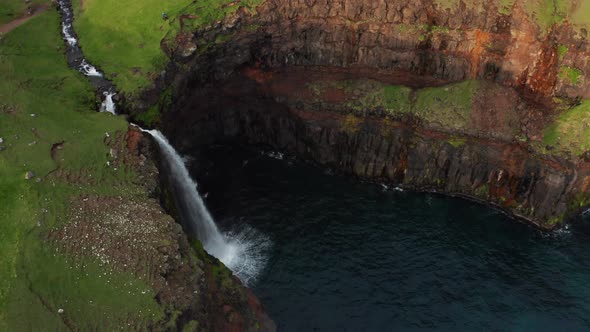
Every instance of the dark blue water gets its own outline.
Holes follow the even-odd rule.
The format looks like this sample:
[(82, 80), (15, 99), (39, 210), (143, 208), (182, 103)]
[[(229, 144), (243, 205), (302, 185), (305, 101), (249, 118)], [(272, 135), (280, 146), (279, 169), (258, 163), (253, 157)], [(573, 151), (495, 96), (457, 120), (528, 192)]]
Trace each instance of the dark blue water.
[(590, 330), (590, 225), (584, 220), (564, 231), (547, 235), (511, 220), (493, 209), (460, 199), (421, 193), (385, 191), (378, 185), (361, 183), (351, 178), (327, 175), (317, 168), (292, 161), (283, 161), (226, 147), (208, 151), (207, 176), (201, 176), (204, 190), (209, 192), (207, 204), (222, 229), (236, 229), (248, 225), (272, 240), (265, 267), (252, 287), (282, 331), (411, 331), (418, 330), (475, 331), (575, 331)]

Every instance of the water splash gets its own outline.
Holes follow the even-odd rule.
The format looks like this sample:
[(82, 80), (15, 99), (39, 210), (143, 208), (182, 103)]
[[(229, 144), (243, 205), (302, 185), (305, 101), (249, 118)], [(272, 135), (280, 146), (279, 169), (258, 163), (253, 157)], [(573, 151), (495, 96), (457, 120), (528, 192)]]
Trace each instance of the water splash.
[(102, 112), (107, 112), (116, 115), (116, 106), (113, 100), (113, 96), (117, 95), (115, 94), (117, 93), (109, 92), (102, 92), (105, 97), (101, 105), (100, 110)]
[(72, 28), (71, 24), (67, 24), (64, 22), (62, 22), (62, 33), (66, 42), (72, 47), (77, 45), (77, 39), (72, 35), (71, 30), (72, 32)]
[(83, 59), (79, 69), (80, 72), (87, 76), (98, 77), (103, 77), (103, 74), (99, 71), (94, 66), (90, 64), (84, 59)]
[(176, 151), (163, 134), (157, 130), (147, 130), (137, 127), (142, 131), (148, 133), (157, 141), (169, 169), (169, 174), (172, 186), (175, 193), (183, 221), (190, 230), (202, 243), (206, 251), (216, 257), (235, 273), (245, 284), (252, 282), (263, 268), (266, 260), (266, 253), (270, 245), (270, 241), (250, 227), (225, 235), (220, 232), (204, 203), (197, 189), (197, 185), (191, 177), (182, 158)]

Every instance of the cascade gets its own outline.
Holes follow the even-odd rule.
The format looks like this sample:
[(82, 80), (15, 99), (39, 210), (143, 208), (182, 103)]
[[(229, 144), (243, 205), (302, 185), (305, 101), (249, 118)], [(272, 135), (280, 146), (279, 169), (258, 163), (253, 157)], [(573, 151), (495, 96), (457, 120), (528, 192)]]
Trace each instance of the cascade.
[(270, 243), (268, 239), (251, 228), (246, 228), (227, 236), (221, 233), (205, 205), (202, 198), (197, 189), (197, 184), (191, 177), (186, 167), (183, 159), (160, 131), (156, 130), (146, 130), (136, 126), (143, 132), (150, 134), (157, 142), (168, 168), (171, 185), (174, 191), (180, 214), (188, 231), (202, 242), (204, 249), (210, 254), (217, 258), (235, 273), (246, 284), (253, 280), (262, 269), (266, 260), (266, 253)]
[[(221, 233), (206, 207), (197, 189), (197, 185), (191, 177), (181, 157), (161, 132), (157, 130), (146, 130), (136, 126), (143, 132), (150, 134), (157, 141), (170, 173), (171, 182), (179, 208), (182, 219), (191, 234), (201, 241), (206, 251), (217, 258), (229, 268), (246, 284), (254, 280), (264, 266), (270, 242), (267, 238), (253, 229), (247, 227), (227, 235)], [(70, 0), (58, 0), (59, 9), (62, 19), (62, 33), (66, 46), (66, 55), (69, 65), (88, 77), (91, 83), (104, 97), (99, 110), (103, 112), (108, 112), (116, 115), (116, 106), (113, 98), (117, 93), (112, 83), (105, 78), (104, 74), (86, 60), (80, 47), (73, 26), (74, 15)]]
[(99, 111), (116, 114), (116, 108), (112, 97), (116, 95), (114, 85), (104, 77), (104, 74), (86, 60), (78, 42), (73, 26), (74, 15), (70, 0), (59, 0), (58, 3), (61, 16), (62, 26), (62, 33), (66, 46), (66, 57), (70, 66), (89, 78), (91, 83), (104, 97)]

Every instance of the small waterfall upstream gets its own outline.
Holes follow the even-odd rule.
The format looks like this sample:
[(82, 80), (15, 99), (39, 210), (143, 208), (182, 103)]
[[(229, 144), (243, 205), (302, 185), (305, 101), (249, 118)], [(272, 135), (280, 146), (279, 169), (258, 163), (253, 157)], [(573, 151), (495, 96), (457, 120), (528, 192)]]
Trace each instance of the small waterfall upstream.
[[(163, 134), (157, 130), (146, 130), (136, 126), (142, 131), (150, 134), (158, 143), (169, 169), (171, 181), (183, 220), (191, 233), (201, 241), (206, 251), (217, 258), (229, 268), (247, 285), (252, 282), (263, 268), (266, 261), (267, 251), (270, 247), (270, 240), (249, 227), (225, 235), (220, 232), (197, 190), (197, 185), (190, 176), (182, 158), (171, 145)], [(58, 0), (59, 9), (62, 20), (62, 33), (66, 46), (66, 56), (70, 67), (76, 69), (87, 77), (90, 82), (103, 97), (99, 111), (117, 114), (115, 102), (113, 98), (116, 94), (116, 90), (112, 83), (104, 77), (104, 74), (86, 60), (80, 47), (73, 26), (74, 15), (70, 0)]]
[(66, 43), (66, 55), (69, 66), (76, 69), (87, 77), (91, 83), (103, 97), (103, 100), (100, 109), (101, 112), (108, 112), (116, 115), (116, 107), (113, 98), (116, 94), (115, 88), (111, 82), (105, 78), (103, 73), (85, 59), (82, 51), (78, 44), (78, 40), (73, 27), (74, 15), (70, 0), (58, 0), (59, 10), (61, 17), (63, 38)]
[(206, 251), (217, 258), (235, 273), (246, 285), (254, 280), (259, 272), (263, 269), (266, 259), (266, 253), (270, 246), (270, 242), (267, 238), (250, 228), (242, 229), (227, 235), (221, 233), (206, 207), (197, 189), (197, 185), (188, 172), (183, 159), (159, 130), (147, 130), (137, 127), (142, 131), (150, 134), (157, 142), (168, 167), (171, 184), (176, 194), (176, 198), (182, 218), (192, 234), (201, 241)]

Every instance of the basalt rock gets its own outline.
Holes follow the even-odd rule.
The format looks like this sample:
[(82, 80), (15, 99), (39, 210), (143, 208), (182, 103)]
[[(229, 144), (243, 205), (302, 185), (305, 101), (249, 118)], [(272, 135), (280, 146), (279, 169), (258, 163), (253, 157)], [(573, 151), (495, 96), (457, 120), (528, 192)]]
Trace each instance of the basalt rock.
[[(239, 10), (224, 20), (194, 32), (186, 46), (163, 44), (171, 60), (166, 72), (157, 81), (152, 91), (144, 92), (144, 105), (158, 103), (164, 114), (160, 124), (176, 146), (185, 151), (207, 143), (236, 139), (287, 151), (300, 157), (348, 174), (418, 190), (428, 190), (463, 196), (494, 204), (510, 214), (546, 229), (554, 228), (589, 205), (590, 165), (584, 155), (551, 154), (551, 146), (541, 147), (544, 129), (566, 105), (571, 105), (583, 98), (590, 98), (590, 84), (585, 75), (590, 69), (586, 22), (574, 13), (583, 5), (575, 1), (567, 1), (549, 11), (534, 0), (498, 1), (369, 1), (267, 0), (253, 10)], [(172, 102), (161, 105), (161, 91), (171, 89)]]
[(587, 191), (590, 184), (590, 164), (582, 160), (574, 162), (563, 158), (538, 154), (525, 143), (484, 135), (479, 137), (448, 131), (433, 129), (411, 116), (399, 118), (377, 115), (358, 116), (342, 110), (331, 110), (328, 106), (318, 109), (306, 109), (306, 104), (295, 102), (266, 89), (258, 81), (237, 73), (229, 79), (207, 87), (195, 89), (183, 106), (167, 114), (163, 121), (166, 131), (171, 133), (176, 145), (183, 151), (190, 151), (204, 144), (232, 141), (265, 146), (284, 151), (333, 170), (371, 180), (415, 190), (435, 191), (465, 197), (492, 204), (514, 216), (545, 229), (555, 228), (564, 220), (577, 214), (586, 205)]

